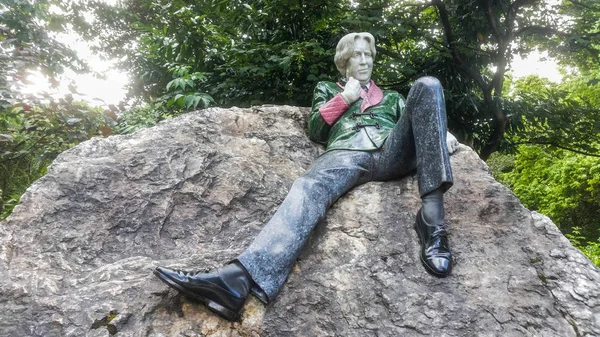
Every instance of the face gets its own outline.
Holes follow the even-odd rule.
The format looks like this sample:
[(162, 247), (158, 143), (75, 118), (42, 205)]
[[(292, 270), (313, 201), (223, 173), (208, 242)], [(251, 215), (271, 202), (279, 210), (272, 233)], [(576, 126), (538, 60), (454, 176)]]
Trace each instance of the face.
[(358, 80), (361, 84), (365, 84), (369, 82), (371, 76), (373, 65), (373, 59), (371, 51), (368, 42), (364, 39), (358, 38), (360, 39), (355, 40), (354, 47), (354, 52), (351, 58), (348, 60), (346, 72), (346, 78), (352, 77)]

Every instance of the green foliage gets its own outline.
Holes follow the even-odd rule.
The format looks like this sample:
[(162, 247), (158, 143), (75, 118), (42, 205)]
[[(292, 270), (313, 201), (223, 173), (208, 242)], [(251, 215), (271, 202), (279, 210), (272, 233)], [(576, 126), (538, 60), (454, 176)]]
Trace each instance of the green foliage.
[(335, 40), (331, 34), (340, 28), (334, 22), (339, 21), (348, 5), (338, 8), (339, 1), (311, 2), (281, 1), (197, 1), (193, 2), (144, 0), (133, 2), (123, 2), (121, 7), (112, 7), (94, 3), (88, 6), (95, 17), (94, 27), (85, 24), (76, 28), (96, 41), (97, 49), (123, 59), (120, 66), (136, 75), (130, 88), (130, 96), (149, 103), (160, 98), (176, 84), (183, 89), (182, 82), (178, 80), (170, 86), (172, 75), (182, 78), (178, 71), (185, 69), (190, 76), (201, 75), (201, 81), (195, 81), (195, 96), (187, 99), (187, 105), (211, 103), (209, 97), (198, 93), (210, 95), (221, 105), (248, 105), (258, 103), (308, 104), (315, 82), (335, 72), (332, 59)]
[(14, 104), (11, 112), (6, 115), (11, 118), (13, 126), (19, 121), (19, 128), (8, 129), (14, 134), (13, 147), (9, 150), (3, 151), (2, 157), (9, 161), (16, 157), (29, 151), (32, 146), (40, 147), (42, 159), (53, 158), (61, 152), (84, 140), (96, 135), (108, 136), (111, 132), (111, 125), (115, 123), (110, 117), (105, 115), (103, 109), (89, 107), (86, 103), (74, 101), (68, 95), (66, 99), (62, 99), (56, 102), (40, 103), (33, 105), (22, 103)]
[(174, 65), (167, 70), (173, 74), (173, 79), (166, 86), (166, 94), (162, 96), (158, 103), (162, 103), (166, 101), (166, 108), (178, 108), (181, 110), (185, 110), (208, 107), (214, 100), (210, 95), (196, 91), (206, 80), (205, 74), (200, 72), (188, 73), (191, 67), (189, 66)]
[(486, 162), (486, 163), (490, 168), (492, 174), (497, 181), (503, 182), (501, 174), (508, 173), (515, 169), (515, 154), (511, 154), (496, 152), (490, 156)]
[(600, 58), (600, 43), (598, 43), (598, 33), (600, 29), (600, 5), (597, 0), (568, 0), (562, 2), (560, 10), (562, 15), (571, 19), (563, 23), (571, 27), (571, 34), (559, 35), (557, 38), (537, 41), (549, 51), (551, 55), (561, 60), (566, 64), (575, 65), (583, 71), (597, 69)]
[(565, 234), (573, 233), (573, 228), (579, 228), (577, 234), (581, 234), (590, 241), (595, 241), (600, 235), (598, 231), (600, 227), (600, 158), (586, 156), (563, 150), (549, 150), (539, 146), (520, 146), (514, 162), (515, 169), (506, 173), (499, 173), (500, 181), (508, 185), (526, 207), (549, 216)]
[(128, 134), (133, 133), (141, 129), (154, 126), (159, 122), (172, 116), (169, 115), (161, 114), (160, 110), (149, 104), (141, 107), (137, 107), (123, 111), (119, 117), (117, 125), (115, 128), (115, 132), (119, 134)]
[(117, 133), (125, 134), (132, 133), (140, 129), (153, 126), (161, 121), (188, 111), (192, 109), (205, 108), (214, 103), (213, 99), (210, 95), (198, 92), (197, 89), (206, 79), (204, 74), (199, 72), (189, 73), (189, 66), (174, 65), (167, 70), (172, 73), (173, 79), (166, 84), (165, 93), (150, 103), (120, 111), (115, 129)]
[(577, 76), (568, 76), (559, 84), (551, 82), (546, 79), (535, 76), (531, 76), (517, 80), (511, 93), (513, 100), (513, 107), (516, 111), (508, 129), (508, 136), (505, 140), (507, 145), (530, 144), (545, 144), (586, 154), (600, 155), (600, 147), (598, 143), (590, 142), (590, 139), (600, 139), (600, 121), (597, 115), (600, 108), (600, 68), (593, 72), (586, 72)]
[(581, 229), (580, 227), (573, 227), (571, 233), (566, 234), (566, 235), (573, 245), (584, 253), (596, 266), (600, 267), (600, 238), (595, 241), (589, 241), (580, 233)]

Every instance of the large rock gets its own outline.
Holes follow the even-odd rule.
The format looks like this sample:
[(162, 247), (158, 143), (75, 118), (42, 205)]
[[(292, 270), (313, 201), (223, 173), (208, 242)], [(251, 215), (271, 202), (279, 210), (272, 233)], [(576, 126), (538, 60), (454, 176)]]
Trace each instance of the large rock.
[(600, 336), (600, 271), (568, 242), (548, 218), (524, 208), (510, 191), (495, 181), (475, 152), (464, 146), (451, 158), (456, 182), (445, 198), (456, 265), (451, 276), (443, 280), (427, 275), (418, 258), (419, 243), (412, 227), (419, 202), (415, 178), (361, 185), (340, 199), (317, 227), (277, 300), (267, 307), (254, 298), (249, 299), (240, 322), (230, 323), (215, 316), (202, 306), (182, 298), (151, 275), (157, 265), (196, 268), (214, 268), (232, 259), (247, 246), (282, 200), (293, 182), (323, 150), (308, 140), (304, 128), (307, 109), (290, 107), (258, 107), (250, 109), (209, 109), (181, 116), (135, 134), (88, 141), (59, 156), (45, 175), (26, 192), (12, 216), (0, 225), (0, 336), (466, 336)]

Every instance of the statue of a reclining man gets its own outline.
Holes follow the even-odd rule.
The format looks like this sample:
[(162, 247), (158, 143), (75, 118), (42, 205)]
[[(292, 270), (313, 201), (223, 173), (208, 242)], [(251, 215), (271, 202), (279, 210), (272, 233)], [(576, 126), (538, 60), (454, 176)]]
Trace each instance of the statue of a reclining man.
[(434, 77), (424, 77), (417, 80), (411, 89), (406, 100), (395, 91), (382, 91), (371, 79), (374, 58), (376, 53), (374, 37), (368, 33), (352, 33), (343, 37), (336, 47), (335, 64), (345, 78), (338, 83), (320, 81), (315, 88), (312, 109), (308, 125), (311, 139), (327, 144), (326, 150), (292, 186), (288, 194), (274, 215), (247, 249), (233, 261), (210, 273), (174, 270), (158, 266), (154, 274), (171, 287), (194, 299), (201, 301), (217, 314), (229, 320), (237, 318), (250, 292), (266, 303), (271, 302), (279, 292), (304, 244), (315, 226), (324, 216), (328, 208), (339, 198), (355, 186), (371, 181), (383, 181), (401, 178), (410, 174), (416, 169), (422, 206), (418, 212), (415, 227), (421, 243), (421, 259), (427, 271), (438, 277), (446, 277), (452, 269), (452, 259), (445, 229), (443, 195), (453, 183), (449, 154), (454, 151), (457, 143), (455, 138), (447, 133), (445, 105), (441, 85)]

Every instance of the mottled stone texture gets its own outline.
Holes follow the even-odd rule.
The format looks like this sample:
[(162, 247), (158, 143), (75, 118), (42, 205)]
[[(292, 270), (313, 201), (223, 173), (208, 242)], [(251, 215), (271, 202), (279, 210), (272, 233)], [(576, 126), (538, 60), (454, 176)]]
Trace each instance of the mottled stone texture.
[(511, 192), (493, 180), (475, 153), (463, 145), (451, 159), (456, 183), (446, 195), (447, 215), (456, 263), (452, 276), (441, 280), (427, 274), (419, 262), (417, 237), (412, 227), (419, 204), (416, 178), (362, 185), (340, 199), (317, 227), (278, 298), (268, 308), (253, 297), (246, 306), (241, 322), (231, 323), (212, 315), (208, 310), (175, 294), (150, 273), (155, 266), (214, 268), (238, 255), (252, 240), (286, 194), (288, 187), (323, 150), (308, 140), (304, 128), (307, 109), (291, 107), (258, 107), (250, 109), (210, 109), (182, 116), (136, 134), (88, 141), (61, 155), (42, 178), (29, 189), (11, 217), (0, 224), (0, 336), (448, 336), (600, 336), (600, 271), (572, 246), (548, 218), (525, 209)]

